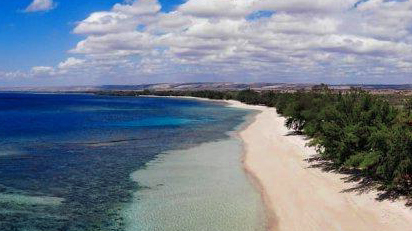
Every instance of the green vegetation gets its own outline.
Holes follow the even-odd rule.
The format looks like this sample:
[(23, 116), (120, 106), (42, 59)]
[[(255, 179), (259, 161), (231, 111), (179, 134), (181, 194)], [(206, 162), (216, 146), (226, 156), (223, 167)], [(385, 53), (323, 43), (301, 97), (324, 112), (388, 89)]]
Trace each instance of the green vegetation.
[(336, 169), (352, 170), (365, 179), (370, 179), (375, 182), (379, 182), (382, 188), (391, 198), (395, 195), (406, 195), (411, 196), (412, 180), (412, 99), (402, 99), (403, 105), (390, 103), (390, 97), (378, 95), (374, 95), (359, 89), (354, 89), (344, 92), (332, 92), (325, 84), (314, 87), (311, 91), (299, 91), (291, 93), (285, 93), (269, 91), (259, 92), (248, 90), (227, 92), (209, 91), (173, 91), (153, 92), (149, 91), (137, 92), (117, 92), (118, 95), (134, 95), (187, 96), (200, 97), (214, 99), (234, 99), (249, 104), (258, 104), (276, 108), (278, 112), (286, 118), (286, 126), (296, 132), (311, 138), (309, 145), (314, 146), (322, 159), (327, 161)]

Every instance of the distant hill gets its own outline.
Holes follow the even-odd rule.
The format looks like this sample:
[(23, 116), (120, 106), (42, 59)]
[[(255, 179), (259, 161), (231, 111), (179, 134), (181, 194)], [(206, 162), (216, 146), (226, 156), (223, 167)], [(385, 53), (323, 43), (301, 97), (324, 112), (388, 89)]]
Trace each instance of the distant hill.
[[(152, 84), (130, 85), (113, 85), (91, 86), (80, 86), (58, 87), (0, 87), (0, 91), (10, 91), (17, 92), (15, 91), (32, 92), (90, 92), (106, 90), (142, 90), (146, 89), (153, 90), (228, 90), (241, 90), (250, 88), (256, 90), (279, 90), (286, 91), (302, 89), (310, 89), (317, 84), (302, 84), (280, 83), (241, 83), (219, 82), (196, 82), (194, 83), (160, 83)], [(412, 91), (412, 84), (394, 85), (362, 85), (356, 84), (350, 85), (329, 85), (330, 89), (342, 90), (346, 90), (352, 87), (362, 88), (366, 90), (379, 91), (387, 91), (391, 92), (396, 91)]]

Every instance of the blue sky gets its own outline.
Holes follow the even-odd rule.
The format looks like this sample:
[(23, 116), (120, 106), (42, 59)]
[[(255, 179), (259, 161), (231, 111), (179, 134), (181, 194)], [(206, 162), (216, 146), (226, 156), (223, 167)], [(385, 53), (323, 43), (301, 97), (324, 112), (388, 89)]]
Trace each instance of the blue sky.
[(130, 84), (160, 82), (225, 81), (236, 82), (364, 83), (380, 83), (391, 84), (412, 83), (412, 1), (362, 0), (164, 0), (0, 0), (0, 85), (14, 86), (31, 85), (73, 85)]
[[(77, 22), (87, 18), (89, 14), (96, 11), (109, 10), (114, 4), (124, 2), (120, 0), (58, 0), (56, 9), (46, 12), (23, 13), (23, 11), (33, 0), (2, 0), (0, 3), (0, 70), (8, 71), (25, 70), (29, 70), (34, 66), (52, 66), (57, 64), (68, 57), (67, 51), (74, 47), (78, 42), (82, 40), (83, 36), (73, 34), (72, 31)], [(172, 10), (176, 5), (181, 4), (184, 0), (161, 0), (162, 10), (166, 12)]]

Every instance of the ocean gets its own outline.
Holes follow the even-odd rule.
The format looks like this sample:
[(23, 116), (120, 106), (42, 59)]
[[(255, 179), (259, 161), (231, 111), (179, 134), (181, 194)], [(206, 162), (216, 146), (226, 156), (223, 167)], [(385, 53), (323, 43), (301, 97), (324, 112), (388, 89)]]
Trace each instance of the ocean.
[(128, 230), (138, 231), (142, 230), (193, 231), (203, 230), (232, 231), (265, 230), (265, 221), (262, 202), (259, 194), (241, 167), (242, 146), (234, 131), (240, 128), (253, 112), (241, 109), (227, 107), (221, 103), (188, 99), (140, 97), (120, 97), (85, 94), (42, 94), (0, 93), (0, 230), (49, 231), (62, 230), (67, 231)]

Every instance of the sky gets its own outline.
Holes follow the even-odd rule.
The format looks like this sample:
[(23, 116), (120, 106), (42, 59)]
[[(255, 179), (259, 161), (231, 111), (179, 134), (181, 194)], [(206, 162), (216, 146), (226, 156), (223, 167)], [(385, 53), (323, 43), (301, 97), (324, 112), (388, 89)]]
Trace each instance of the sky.
[(0, 0), (0, 86), (46, 86), (79, 85), (130, 84), (170, 82), (263, 82), (356, 84), (412, 84), (412, 0), (98, 0)]

